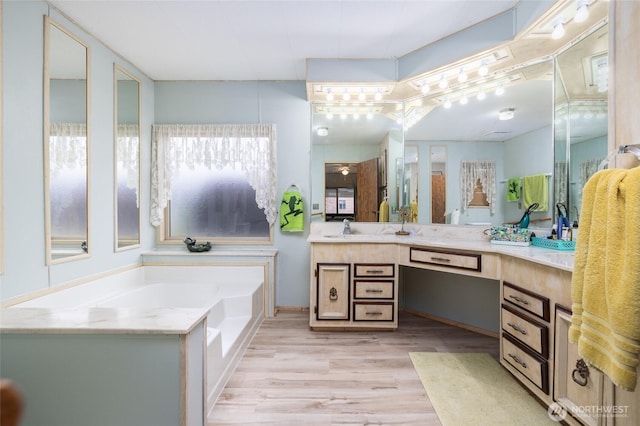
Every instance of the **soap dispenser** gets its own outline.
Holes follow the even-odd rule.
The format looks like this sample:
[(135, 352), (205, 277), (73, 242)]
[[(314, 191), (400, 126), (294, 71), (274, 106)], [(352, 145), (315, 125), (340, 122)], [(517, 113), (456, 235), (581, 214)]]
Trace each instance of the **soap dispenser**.
[(578, 222), (576, 219), (573, 223), (571, 233), (571, 241), (577, 241), (579, 226), (578, 227)]

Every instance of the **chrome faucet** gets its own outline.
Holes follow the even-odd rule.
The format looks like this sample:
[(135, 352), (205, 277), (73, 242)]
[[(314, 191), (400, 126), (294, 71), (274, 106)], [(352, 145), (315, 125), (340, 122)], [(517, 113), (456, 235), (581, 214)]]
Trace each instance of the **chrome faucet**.
[(343, 235), (347, 235), (351, 234), (350, 224), (349, 220), (345, 218), (343, 221), (343, 225), (344, 225), (342, 233)]

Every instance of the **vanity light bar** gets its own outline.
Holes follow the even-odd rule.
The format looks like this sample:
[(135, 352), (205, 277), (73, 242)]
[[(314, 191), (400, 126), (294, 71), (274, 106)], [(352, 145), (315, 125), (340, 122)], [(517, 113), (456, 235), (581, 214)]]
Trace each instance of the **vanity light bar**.
[(499, 96), (503, 93), (505, 88), (523, 79), (523, 75), (519, 73), (509, 75), (505, 78), (496, 79), (496, 80), (472, 87), (465, 87), (458, 91), (450, 91), (433, 99), (444, 106), (449, 109), (456, 100), (463, 105), (467, 103), (472, 97), (480, 101), (486, 98), (487, 94), (492, 91)]
[[(494, 51), (487, 55), (478, 58), (463, 64), (456, 64), (445, 70), (436, 71), (412, 80), (411, 84), (416, 90), (420, 90), (424, 94), (429, 92), (431, 88), (439, 87), (444, 89), (458, 83), (464, 83), (471, 78), (481, 78), (486, 77), (489, 73), (489, 67), (504, 59), (508, 59), (512, 57), (511, 52), (507, 49), (503, 48)], [(441, 84), (446, 87), (440, 87)]]
[(329, 102), (338, 100), (348, 102), (348, 101), (361, 102), (368, 100), (381, 100), (382, 97), (390, 95), (394, 87), (390, 85), (335, 85), (313, 84), (313, 89), (314, 95), (325, 98)]

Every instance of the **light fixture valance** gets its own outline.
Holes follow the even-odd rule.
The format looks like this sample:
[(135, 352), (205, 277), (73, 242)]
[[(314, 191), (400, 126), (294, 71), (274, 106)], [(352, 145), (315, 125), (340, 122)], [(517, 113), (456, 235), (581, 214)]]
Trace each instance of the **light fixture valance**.
[(274, 124), (209, 125), (185, 124), (153, 125), (151, 187), (151, 224), (158, 227), (163, 221), (163, 211), (171, 197), (171, 182), (182, 166), (191, 168), (202, 166), (219, 170), (228, 167), (242, 171), (246, 176), (248, 182), (256, 192), (256, 202), (258, 207), (263, 209), (268, 223), (273, 224), (277, 217), (276, 186), (276, 128)]

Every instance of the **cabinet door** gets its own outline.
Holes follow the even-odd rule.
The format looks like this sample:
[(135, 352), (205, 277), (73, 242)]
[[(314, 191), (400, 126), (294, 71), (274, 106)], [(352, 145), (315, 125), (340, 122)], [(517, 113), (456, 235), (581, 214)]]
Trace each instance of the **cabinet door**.
[(350, 292), (350, 264), (317, 263), (317, 268), (317, 320), (349, 320)]
[(569, 414), (577, 418), (586, 425), (599, 425), (598, 413), (594, 409), (602, 405), (601, 399), (603, 383), (603, 375), (595, 369), (587, 366), (579, 355), (577, 346), (568, 341), (568, 331), (571, 324), (571, 313), (556, 305), (555, 358), (554, 393), (554, 400), (565, 408)]

